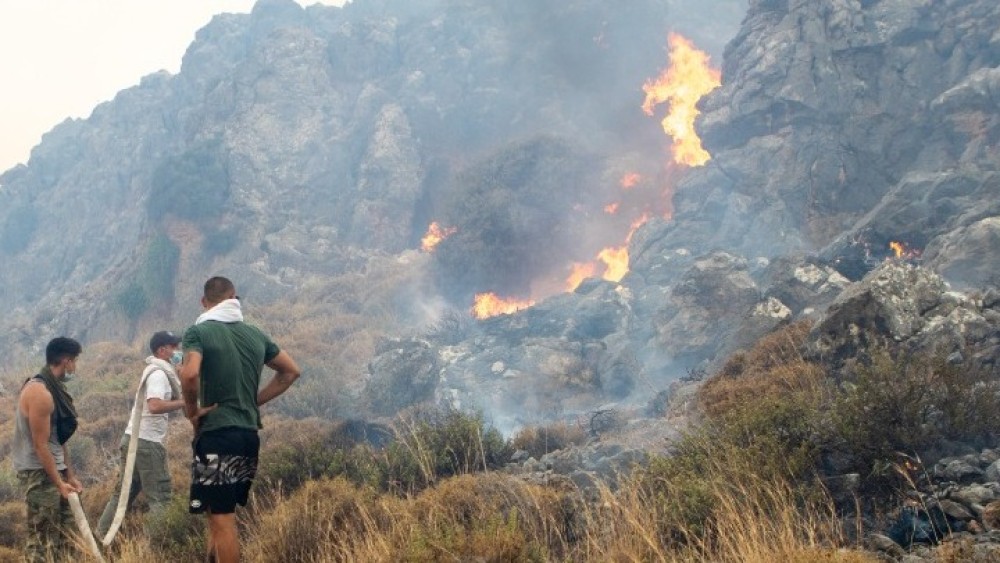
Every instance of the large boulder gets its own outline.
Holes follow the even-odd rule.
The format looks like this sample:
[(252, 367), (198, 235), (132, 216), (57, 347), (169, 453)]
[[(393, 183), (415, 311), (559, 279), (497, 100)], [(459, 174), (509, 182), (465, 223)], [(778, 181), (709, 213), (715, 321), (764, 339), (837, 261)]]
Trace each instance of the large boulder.
[(777, 302), (769, 302), (763, 298), (761, 291), (750, 275), (747, 262), (744, 258), (724, 252), (717, 252), (697, 259), (663, 298), (646, 291), (645, 302), (639, 305), (644, 309), (652, 309), (654, 301), (659, 303), (652, 314), (652, 336), (648, 346), (662, 351), (676, 363), (692, 366), (706, 359), (717, 358), (732, 347), (733, 339), (745, 325), (742, 321), (748, 319), (784, 319), (790, 313)]
[(424, 402), (432, 399), (439, 379), (440, 364), (437, 353), (427, 342), (414, 339), (401, 340), (391, 339), (380, 343), (375, 356), (369, 364), (369, 373), (364, 392), (365, 401), (373, 413), (382, 416), (390, 416), (409, 406)]
[[(823, 360), (836, 368), (855, 358), (863, 357), (873, 349), (884, 348), (918, 354), (944, 356), (952, 363), (972, 361), (971, 365), (995, 371), (1000, 347), (1000, 314), (994, 309), (998, 304), (994, 298), (978, 299), (955, 291), (938, 275), (929, 269), (890, 259), (868, 274), (863, 280), (850, 286), (838, 297), (815, 326), (809, 339), (808, 352), (811, 357)], [(996, 293), (987, 291), (987, 297)]]

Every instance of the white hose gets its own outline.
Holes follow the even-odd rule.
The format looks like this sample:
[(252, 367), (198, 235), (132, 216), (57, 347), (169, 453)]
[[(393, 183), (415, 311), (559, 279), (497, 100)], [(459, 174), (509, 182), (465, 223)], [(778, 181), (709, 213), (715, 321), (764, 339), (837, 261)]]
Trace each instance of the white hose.
[[(154, 371), (163, 367), (152, 364), (144, 370), (131, 415), (131, 431), (122, 478), (118, 502), (113, 520), (102, 541), (103, 545), (107, 546), (111, 544), (124, 519), (129, 499), (138, 445), (142, 414), (145, 403), (145, 392), (148, 376)], [(171, 386), (173, 397), (179, 396), (180, 391), (179, 387), (167, 373), (167, 379)]]
[(116, 511), (112, 522), (101, 543), (106, 546), (110, 545), (122, 523), (127, 507), (131, 487), (139, 436), (143, 404), (140, 398), (145, 396), (147, 377), (144, 376), (138, 390), (136, 400), (131, 415), (131, 426), (132, 430), (128, 446), (125, 465), (122, 471), (122, 481)]
[(68, 495), (68, 500), (81, 536), (96, 559), (102, 563), (104, 563), (104, 559), (95, 539), (77, 493), (73, 492)]

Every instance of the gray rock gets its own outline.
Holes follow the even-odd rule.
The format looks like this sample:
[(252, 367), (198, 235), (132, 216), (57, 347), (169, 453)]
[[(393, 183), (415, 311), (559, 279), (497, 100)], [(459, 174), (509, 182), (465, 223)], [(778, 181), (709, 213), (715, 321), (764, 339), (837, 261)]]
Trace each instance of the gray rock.
[(939, 505), (942, 511), (950, 517), (962, 521), (969, 521), (975, 518), (973, 514), (965, 507), (961, 504), (947, 499), (939, 500)]
[(870, 549), (887, 554), (894, 557), (902, 557), (905, 553), (902, 547), (890, 538), (884, 535), (876, 533), (873, 533), (866, 536), (865, 544)]
[(436, 352), (427, 342), (416, 340), (387, 340), (380, 345), (380, 349), (369, 365), (369, 378), (366, 384), (364, 394), (373, 412), (382, 415), (391, 415), (408, 406), (428, 401), (432, 398), (439, 381), (440, 363)]
[(950, 498), (954, 499), (968, 506), (977, 505), (985, 505), (997, 498), (996, 493), (991, 489), (979, 484), (974, 484), (967, 487), (963, 487), (951, 493)]
[(933, 466), (933, 473), (937, 478), (958, 483), (968, 483), (983, 476), (984, 472), (976, 466), (971, 464), (966, 459), (946, 459)]
[(984, 472), (984, 478), (989, 482), (996, 483), (1000, 483), (1000, 460), (992, 462), (988, 465)]

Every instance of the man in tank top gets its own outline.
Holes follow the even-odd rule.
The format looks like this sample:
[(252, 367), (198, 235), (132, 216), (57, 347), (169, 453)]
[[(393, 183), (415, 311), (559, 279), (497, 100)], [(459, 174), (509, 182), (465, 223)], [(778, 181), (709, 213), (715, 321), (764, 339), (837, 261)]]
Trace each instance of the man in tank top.
[(14, 443), (11, 458), (27, 507), (27, 541), (24, 558), (29, 562), (59, 561), (70, 544), (67, 535), (74, 529), (72, 512), (68, 500), (70, 494), (82, 492), (82, 487), (72, 468), (65, 444), (76, 430), (76, 413), (72, 399), (64, 384), (75, 375), (77, 358), (82, 352), (81, 344), (70, 338), (58, 337), (51, 340), (46, 347), (46, 365), (39, 373), (26, 381), (20, 392), (16, 411)]

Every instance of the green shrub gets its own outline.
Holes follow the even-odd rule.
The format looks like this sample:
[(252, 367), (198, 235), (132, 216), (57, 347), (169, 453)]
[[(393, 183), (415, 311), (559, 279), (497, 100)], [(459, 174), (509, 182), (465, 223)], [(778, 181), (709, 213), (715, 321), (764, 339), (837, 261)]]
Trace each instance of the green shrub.
[(213, 257), (227, 254), (235, 248), (240, 239), (240, 233), (237, 227), (231, 227), (227, 228), (210, 228), (205, 232), (202, 244), (202, 253), (208, 257)]
[(412, 412), (399, 418), (392, 430), (356, 421), (346, 421), (321, 430), (312, 423), (292, 435), (293, 428), (299, 423), (288, 421), (289, 429), (271, 428), (272, 438), (268, 439), (260, 464), (260, 480), (265, 488), (280, 488), (284, 493), (294, 490), (308, 480), (326, 477), (343, 477), (356, 484), (369, 486), (379, 490), (409, 493), (421, 490), (445, 477), (502, 467), (512, 454), (511, 446), (496, 429), (486, 427), (481, 414), (469, 414), (450, 409), (426, 409)]
[(16, 472), (13, 468), (10, 458), (6, 458), (0, 465), (0, 503), (16, 500), (22, 499), (22, 494), (20, 490)]
[(199, 220), (218, 216), (228, 200), (230, 191), (225, 149), (221, 141), (207, 141), (195, 145), (179, 155), (166, 158), (153, 172), (151, 195), (147, 203), (150, 216), (157, 219), (169, 214), (186, 219)]
[(180, 249), (169, 237), (162, 233), (156, 233), (152, 238), (147, 248), (139, 273), (139, 279), (147, 295), (157, 302), (169, 302), (174, 299), (173, 283), (178, 267), (180, 255)]
[(454, 409), (418, 409), (400, 416), (395, 425), (396, 441), (389, 445), (385, 452), (389, 486), (405, 492), (423, 489), (444, 477), (502, 467), (509, 459), (513, 451), (509, 442), (495, 428), (487, 428), (481, 413), (470, 414)]
[[(766, 490), (768, 486), (787, 483), (791, 485), (789, 493), (804, 503), (824, 499), (823, 489), (816, 478), (817, 450), (803, 434), (787, 434), (783, 429), (805, 427), (788, 419), (798, 414), (791, 408), (770, 417), (765, 414), (774, 406), (763, 405), (751, 424), (706, 426), (683, 438), (669, 457), (653, 457), (647, 466), (637, 470), (628, 486), (637, 490), (642, 501), (656, 517), (659, 536), (664, 545), (683, 544), (694, 538), (705, 539), (717, 514), (728, 510), (726, 504), (731, 496), (743, 496)], [(778, 430), (767, 432), (768, 423), (776, 423)], [(760, 430), (759, 434), (747, 432), (750, 427)]]
[(872, 353), (870, 363), (858, 366), (842, 383), (842, 389), (832, 404), (829, 416), (831, 449), (845, 455), (850, 464), (846, 469), (862, 473), (871, 489), (887, 492), (902, 484), (898, 473), (892, 469), (901, 453), (923, 457), (939, 448), (947, 441), (959, 441), (976, 447), (993, 442), (996, 435), (995, 414), (1000, 407), (997, 381), (989, 374), (966, 365), (949, 365), (943, 358), (902, 354), (894, 356), (883, 350)]
[[(20, 499), (17, 501), (10, 501), (0, 502), (0, 546), (15, 548), (20, 548), (25, 538), (25, 522), (26, 518), (24, 501)], [(19, 560), (17, 559), (0, 559), (1, 560)]]
[(116, 307), (125, 317), (131, 321), (136, 321), (146, 312), (150, 304), (150, 300), (141, 284), (131, 280), (125, 287), (117, 292), (113, 298)]
[(156, 233), (147, 245), (142, 259), (133, 276), (115, 295), (113, 299), (118, 310), (129, 320), (136, 321), (153, 306), (172, 302), (174, 295), (173, 287), (179, 261), (180, 249), (165, 234)]

